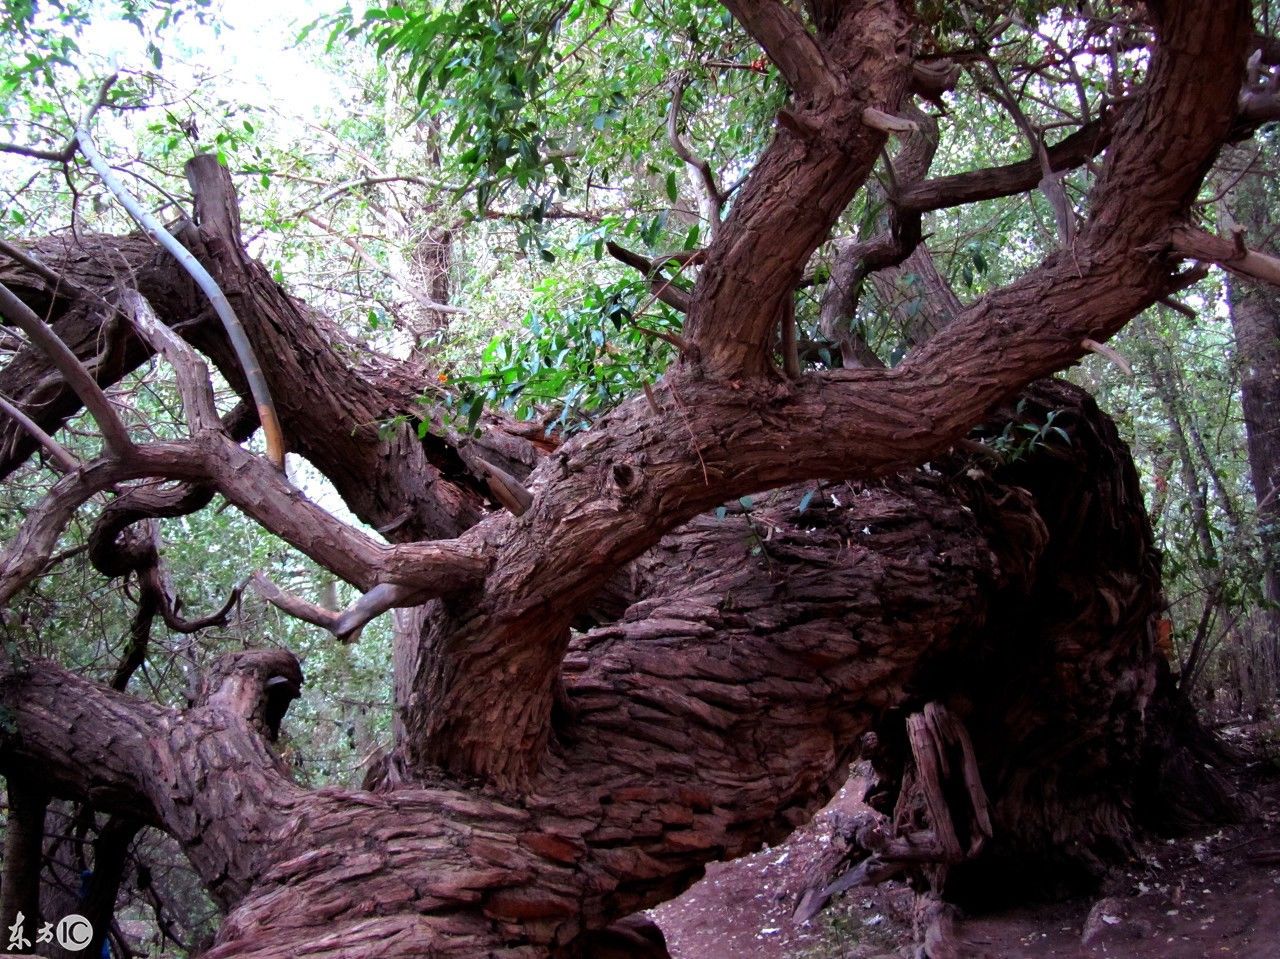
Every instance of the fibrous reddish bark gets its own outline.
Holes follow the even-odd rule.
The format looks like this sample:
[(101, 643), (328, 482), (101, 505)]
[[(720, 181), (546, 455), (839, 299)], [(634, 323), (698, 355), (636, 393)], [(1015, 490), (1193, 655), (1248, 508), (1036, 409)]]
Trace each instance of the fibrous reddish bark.
[[(7, 742), (7, 755), (42, 760), (54, 790), (89, 793), (100, 808), (124, 807), (180, 835), (202, 834), (193, 861), (233, 909), (212, 955), (418, 956), (427, 944), (443, 955), (536, 955), (680, 890), (708, 858), (734, 855), (784, 834), (833, 789), (861, 734), (874, 729), (886, 744), (902, 734), (901, 717), (945, 690), (972, 732), (997, 822), (993, 856), (1062, 877), (1061, 829), (1085, 842), (1067, 858), (1076, 868), (1112, 854), (1131, 836), (1133, 787), (1116, 770), (1137, 771), (1146, 743), (1141, 717), (1151, 701), (1157, 668), (1149, 627), (1159, 582), (1136, 479), (1108, 423), (1076, 392), (1059, 386), (1040, 393), (1072, 434), (1072, 444), (1038, 452), (997, 479), (975, 463), (953, 460), (886, 485), (826, 487), (799, 513), (802, 490), (781, 491), (748, 510), (698, 521), (660, 545), (635, 571), (640, 595), (621, 618), (574, 641), (564, 662), (565, 710), (544, 769), (519, 801), (484, 796), (448, 782), (377, 793), (299, 790), (264, 749), (267, 683), (300, 678), (284, 654), (239, 654), (216, 670), (199, 705), (183, 714), (147, 707), (40, 663), (8, 701), (41, 749)], [(130, 775), (124, 791), (92, 790), (82, 760), (107, 745)]]
[[(156, 477), (211, 489), (363, 591), (372, 610), (435, 601), (402, 616), (395, 647), (396, 736), (377, 791), (305, 790), (291, 782), (267, 745), (299, 670), (286, 652), (244, 652), (215, 668), (201, 699), (188, 711), (167, 710), (106, 690), (46, 663), (5, 662), (6, 700), (17, 730), (0, 741), (7, 774), (37, 776), (48, 791), (126, 813), (175, 835), (228, 915), (213, 957), (583, 954), (583, 937), (684, 887), (707, 862), (782, 835), (836, 784), (861, 732), (892, 736), (899, 715), (940, 700), (968, 726), (994, 807), (991, 861), (1048, 862), (1065, 830), (1088, 868), (1128, 841), (1133, 768), (1143, 752), (1158, 663), (1146, 624), (1155, 597), (1152, 558), (1131, 471), (1094, 409), (1075, 395), (1053, 394), (1078, 417), (1076, 468), (1004, 473), (947, 457), (957, 441), (1033, 380), (1064, 368), (1178, 284), (1174, 236), (1222, 142), (1240, 131), (1235, 114), (1251, 36), (1247, 3), (1179, 0), (1148, 4), (1157, 37), (1145, 85), (1116, 119), (1087, 218), (1073, 241), (1020, 280), (979, 299), (897, 367), (778, 376), (771, 359), (777, 325), (809, 259), (873, 167), (913, 78), (910, 4), (888, 0), (814, 5), (814, 33), (789, 6), (769, 0), (729, 4), (788, 80), (793, 96), (773, 140), (701, 258), (678, 365), (650, 390), (558, 446), (492, 418), (476, 453), (447, 433), (419, 439), (412, 424), (381, 437), (377, 422), (418, 410), (421, 371), (374, 356), (353, 362), (328, 342), (337, 334), (243, 253), (226, 173), (206, 158), (191, 166), (198, 223), (182, 236), (227, 293), (260, 355), (291, 447), (317, 463), (358, 515), (393, 540), (389, 547), (321, 512), (207, 415), (193, 414), (191, 438), (108, 454), (63, 478), (27, 520), (0, 567), (2, 596), (38, 576), (70, 514), (93, 493)], [(72, 300), (27, 264), (0, 275), (88, 364), (104, 324), (119, 324), (111, 355), (89, 366), (106, 383), (151, 353), (131, 331), (138, 295), (246, 392), (226, 341), (187, 282), (138, 238), (85, 237), (37, 244), (36, 253), (83, 292)], [(76, 407), (43, 358), (22, 350), (0, 383), (51, 431)], [(603, 595), (623, 614), (578, 638), (570, 634)], [(701, 514), (740, 495), (784, 489), (719, 521)], [(484, 507), (494, 477), (515, 485), (508, 511)], [(4, 438), (7, 470), (35, 447), (13, 429)], [(795, 483), (837, 482), (800, 511)], [(197, 367), (171, 343), (175, 365)], [(1049, 754), (1047, 775), (1029, 774)]]

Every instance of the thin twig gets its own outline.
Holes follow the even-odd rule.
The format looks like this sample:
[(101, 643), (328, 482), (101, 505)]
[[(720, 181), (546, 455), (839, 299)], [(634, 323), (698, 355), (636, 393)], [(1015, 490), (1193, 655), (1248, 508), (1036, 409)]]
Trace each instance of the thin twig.
[(13, 154), (66, 164), (72, 160), (78, 148), (78, 130), (89, 122), (97, 111), (106, 104), (108, 93), (118, 78), (118, 74), (112, 74), (103, 81), (94, 99), (84, 113), (76, 129), (59, 150), (45, 150), (0, 142), (0, 152)]

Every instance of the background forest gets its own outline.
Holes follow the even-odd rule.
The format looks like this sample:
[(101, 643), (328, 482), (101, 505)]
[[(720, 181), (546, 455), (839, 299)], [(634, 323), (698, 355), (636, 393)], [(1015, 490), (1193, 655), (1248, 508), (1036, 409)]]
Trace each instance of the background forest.
[[(22, 240), (70, 229), (125, 234), (135, 226), (83, 157), (57, 163), (23, 152), (57, 149), (110, 75), (117, 78), (93, 125), (98, 148), (145, 208), (175, 222), (191, 204), (182, 165), (195, 153), (214, 153), (235, 181), (246, 245), (286, 289), (337, 319), (356, 342), (418, 364), (423, 412), (374, 425), (467, 436), (494, 410), (528, 421), (545, 436), (573, 435), (654, 384), (681, 349), (679, 303), (691, 291), (693, 262), (769, 139), (788, 93), (779, 73), (723, 7), (693, 0), (462, 1), (387, 7), (4, 0), (0, 13), (0, 138), (14, 148), (0, 154), (0, 255)], [(1280, 295), (1274, 287), (1208, 268), (1068, 373), (1116, 422), (1137, 466), (1163, 566), (1166, 613), (1161, 628), (1177, 677), (1210, 722), (1274, 716), (1280, 688), (1280, 443), (1274, 434), (1280, 390)], [(1078, 128), (1101, 123), (1146, 67), (1144, 44), (1114, 29), (1125, 3), (920, 3), (921, 10), (951, 42), (959, 75), (891, 146), (808, 270), (795, 306), (793, 362), (805, 370), (854, 365), (861, 345), (891, 366), (965, 304), (1021, 275), (1060, 245), (1063, 207), (1082, 206), (1096, 171), (1092, 159), (1024, 194), (924, 212), (922, 254), (851, 283), (844, 313), (829, 294), (841, 251), (884, 232), (909, 150), (932, 152), (930, 178), (1020, 161)], [(185, 703), (198, 667), (227, 650), (281, 644), (299, 655), (307, 681), (286, 725), (281, 753), (301, 784), (357, 786), (391, 730), (391, 615), (372, 620), (352, 644), (279, 611), (248, 584), (254, 572), (330, 611), (347, 608), (360, 594), (218, 498), (212, 508), (159, 522), (164, 566), (186, 622), (224, 610), (214, 624), (189, 631), (139, 608), (136, 582), (104, 579), (84, 560), (100, 502), (88, 504), (61, 537), (54, 564), (2, 612), (8, 655), (50, 658), (103, 683), (117, 679), (161, 704)], [(133, 844), (120, 930), (148, 955), (185, 955), (209, 942), (219, 915), (171, 841), (149, 831)], [(1251, 249), (1280, 255), (1276, 131), (1269, 126), (1225, 150), (1196, 203), (1196, 217), (1217, 233), (1241, 229)], [(154, 360), (108, 391), (128, 427), (159, 437), (182, 435), (182, 406), (167, 367)], [(37, 456), (0, 486), (0, 540), (8, 542), (57, 474)], [(976, 437), (995, 458), (1012, 463), (1065, 435), (1049, 416)], [(75, 887), (90, 824), (64, 803), (50, 829), (67, 837), (50, 862), (52, 881)], [(356, 522), (318, 471), (291, 457), (290, 478), (325, 506)], [(57, 435), (72, 455), (91, 455), (97, 432), (83, 416)], [(0, 334), (0, 363), (22, 344), (8, 326)], [(795, 503), (802, 514), (824, 486), (815, 482)], [(752, 514), (752, 496), (720, 509)], [(1257, 23), (1272, 25), (1269, 3), (1256, 4)], [(222, 410), (233, 405), (230, 387), (219, 381)]]

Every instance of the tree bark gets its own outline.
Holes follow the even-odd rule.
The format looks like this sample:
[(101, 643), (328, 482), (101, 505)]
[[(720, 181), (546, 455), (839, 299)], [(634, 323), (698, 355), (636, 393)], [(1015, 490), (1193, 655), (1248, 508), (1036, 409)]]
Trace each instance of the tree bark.
[[(1272, 287), (1229, 273), (1226, 278), (1227, 302), (1241, 368), (1241, 395), (1250, 468), (1257, 509), (1259, 538), (1263, 548), (1263, 595), (1273, 608), (1260, 617), (1263, 636), (1256, 649), (1245, 651), (1255, 705), (1263, 703), (1280, 688), (1280, 559), (1280, 431), (1275, 424), (1280, 423), (1280, 294)], [(1273, 193), (1262, 173), (1247, 173), (1236, 186), (1232, 214), (1259, 247), (1274, 255), (1278, 251), (1274, 236)]]
[[(898, 366), (780, 378), (770, 360), (781, 305), (875, 161), (886, 137), (872, 119), (898, 107), (911, 75), (910, 5), (886, 0), (843, 5), (812, 35), (789, 6), (767, 0), (730, 3), (793, 88), (778, 131), (707, 250), (690, 303), (684, 359), (657, 384), (563, 444), (544, 443), (497, 417), (487, 421), (478, 464), (449, 432), (416, 437), (418, 370), (377, 356), (350, 361), (324, 320), (280, 290), (242, 250), (227, 175), (208, 159), (193, 164), (198, 226), (184, 236), (229, 296), (261, 357), (291, 446), (318, 464), (357, 514), (398, 544), (386, 547), (318, 512), (276, 472), (217, 429), (93, 461), (59, 481), (0, 563), (9, 593), (38, 573), (72, 510), (93, 492), (149, 477), (203, 484), (374, 597), (430, 605), (401, 615), (395, 653), (396, 737), (378, 790), (300, 789), (269, 749), (282, 704), (271, 692), (301, 684), (299, 665), (285, 651), (243, 651), (217, 664), (190, 710), (164, 709), (95, 685), (49, 663), (4, 660), (4, 704), (15, 721), (0, 732), (7, 772), (34, 777), (51, 792), (160, 827), (178, 839), (227, 916), (211, 958), (583, 955), (583, 938), (686, 887), (706, 863), (781, 837), (834, 789), (864, 732), (881, 738), (886, 783), (902, 763), (903, 718), (936, 701), (969, 727), (997, 825), (987, 861), (1089, 873), (1128, 845), (1135, 825), (1133, 800), (1161, 687), (1150, 619), (1159, 581), (1131, 464), (1090, 401), (1053, 386), (1034, 401), (1075, 426), (1069, 452), (1049, 445), (1003, 470), (955, 457), (953, 446), (1033, 380), (1063, 369), (1177, 284), (1170, 232), (1184, 219), (1221, 142), (1232, 132), (1250, 29), (1247, 4), (1186, 0), (1150, 4), (1157, 36), (1146, 85), (1119, 117), (1086, 222), (1074, 242), (1019, 280), (974, 302)], [(208, 311), (138, 237), (38, 244), (40, 255), (112, 305), (126, 294), (97, 262), (132, 266), (131, 283), (173, 327)], [(16, 267), (2, 276), (86, 358), (110, 310), (93, 298), (72, 302)], [(40, 358), (25, 350), (6, 389), (55, 428), (74, 407)], [(220, 330), (202, 319), (183, 331), (242, 394), (245, 386)], [(571, 632), (629, 568), (626, 610), (582, 635)], [(486, 502), (489, 466), (526, 487), (513, 512)], [(8, 469), (33, 445), (10, 431)], [(770, 489), (717, 520), (707, 510)], [(376, 424), (396, 415), (411, 418), (385, 438)]]
[(31, 953), (36, 942), (36, 932), (41, 924), (40, 898), (39, 894), (44, 828), (48, 796), (38, 784), (22, 781), (7, 773), (8, 791), (8, 813), (5, 834), (3, 879), (0, 888), (0, 935), (4, 936), (6, 949), (19, 953)]
[[(267, 751), (262, 692), (270, 677), (300, 678), (284, 653), (237, 654), (210, 677), (199, 705), (183, 713), (148, 706), (39, 663), (6, 700), (27, 740), (4, 745), (21, 763), (41, 758), (41, 774), (56, 793), (92, 796), (101, 809), (123, 807), (179, 836), (212, 889), (231, 910), (211, 956), (411, 956), (429, 946), (442, 955), (534, 956), (571, 949), (582, 934), (673, 895), (698, 876), (703, 863), (779, 839), (835, 789), (861, 735), (872, 730), (887, 744), (903, 738), (902, 717), (943, 693), (971, 730), (998, 825), (989, 860), (1040, 877), (1084, 876), (1128, 846), (1135, 824), (1131, 803), (1147, 740), (1143, 718), (1158, 685), (1152, 630), (1159, 579), (1135, 475), (1109, 423), (1075, 390), (1056, 384), (1038, 392), (1039, 411), (1054, 408), (1073, 438), (1070, 448), (1044, 449), (997, 478), (959, 460), (880, 485), (830, 485), (798, 511), (803, 489), (783, 490), (721, 519), (703, 518), (666, 540), (637, 566), (638, 598), (620, 619), (574, 639), (563, 663), (564, 703), (547, 762), (518, 801), (466, 790), (451, 780), (379, 793), (297, 789)], [(89, 778), (87, 760), (110, 750), (119, 767), (108, 790)]]

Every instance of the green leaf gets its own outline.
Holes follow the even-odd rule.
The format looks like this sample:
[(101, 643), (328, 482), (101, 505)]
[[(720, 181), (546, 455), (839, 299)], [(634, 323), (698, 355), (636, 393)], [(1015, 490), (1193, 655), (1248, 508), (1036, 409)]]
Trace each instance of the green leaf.
[(467, 427), (467, 432), (474, 433), (483, 412), (484, 404), (482, 396), (476, 396), (471, 400), (468, 412)]

